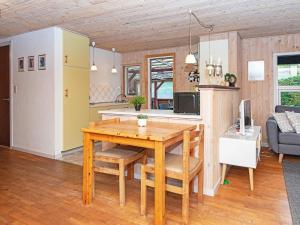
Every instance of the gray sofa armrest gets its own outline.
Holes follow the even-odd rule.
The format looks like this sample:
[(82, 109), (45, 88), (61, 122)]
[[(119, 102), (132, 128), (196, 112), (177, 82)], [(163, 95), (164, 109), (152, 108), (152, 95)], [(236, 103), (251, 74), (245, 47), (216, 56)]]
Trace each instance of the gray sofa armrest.
[(271, 117), (267, 120), (266, 125), (268, 140), (268, 142), (273, 151), (279, 153), (278, 136), (279, 132), (278, 127), (276, 120), (272, 117)]

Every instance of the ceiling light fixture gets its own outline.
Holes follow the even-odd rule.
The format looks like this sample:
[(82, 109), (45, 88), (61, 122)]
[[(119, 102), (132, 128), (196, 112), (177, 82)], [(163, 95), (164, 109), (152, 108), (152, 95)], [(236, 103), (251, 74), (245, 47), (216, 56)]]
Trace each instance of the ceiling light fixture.
[(189, 16), (189, 54), (186, 56), (185, 61), (186, 64), (196, 64), (197, 62), (196, 58), (195, 57), (192, 53), (191, 44), (191, 20), (192, 12), (190, 9)]
[(116, 73), (118, 72), (115, 66), (115, 48), (112, 48), (113, 54), (113, 66), (111, 72), (115, 74)]
[(92, 65), (90, 69), (92, 71), (97, 71), (97, 66), (95, 65), (94, 56), (95, 42), (92, 42), (93, 52), (93, 61)]
[(196, 62), (195, 56), (191, 53), (191, 17), (193, 16), (202, 28), (208, 29), (208, 35), (209, 41), (208, 39), (209, 56), (207, 61), (206, 59), (206, 68), (207, 72), (210, 76), (214, 75), (215, 76), (222, 76), (222, 67), (221, 60), (219, 57), (217, 63), (215, 63), (212, 56), (211, 55), (211, 32), (213, 32), (214, 26), (213, 24), (209, 25), (207, 25), (201, 22), (197, 16), (190, 10), (189, 9), (190, 20), (189, 27), (190, 47), (190, 51), (188, 55), (186, 57), (186, 63), (192, 64), (196, 64), (194, 63), (194, 58)]

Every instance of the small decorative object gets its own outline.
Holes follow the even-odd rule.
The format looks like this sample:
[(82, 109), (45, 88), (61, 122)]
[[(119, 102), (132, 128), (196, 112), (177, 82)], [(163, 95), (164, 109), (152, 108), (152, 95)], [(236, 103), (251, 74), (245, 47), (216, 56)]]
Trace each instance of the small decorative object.
[(38, 58), (38, 69), (41, 70), (46, 70), (46, 54), (42, 54), (44, 55), (39, 55)]
[(235, 87), (235, 84), (237, 80), (237, 78), (234, 74), (226, 73), (224, 77), (225, 81), (229, 83), (229, 87)]
[(264, 61), (248, 61), (248, 79), (249, 81), (253, 81), (264, 80)]
[(28, 71), (34, 71), (35, 69), (35, 67), (34, 56), (28, 56)]
[(138, 126), (141, 127), (145, 127), (147, 125), (147, 121), (148, 117), (147, 115), (139, 114), (141, 115), (137, 115)]
[(18, 57), (18, 72), (24, 72), (24, 57), (20, 57), (19, 59)]
[(200, 79), (200, 75), (198, 71), (198, 69), (191, 71), (188, 76), (188, 80), (191, 82), (195, 82), (199, 83)]
[(131, 99), (130, 103), (134, 105), (136, 111), (140, 111), (142, 103), (143, 104), (145, 104), (146, 100), (144, 96), (138, 96), (134, 97), (133, 99)]
[(229, 180), (225, 179), (223, 184), (226, 185), (228, 185), (229, 184)]

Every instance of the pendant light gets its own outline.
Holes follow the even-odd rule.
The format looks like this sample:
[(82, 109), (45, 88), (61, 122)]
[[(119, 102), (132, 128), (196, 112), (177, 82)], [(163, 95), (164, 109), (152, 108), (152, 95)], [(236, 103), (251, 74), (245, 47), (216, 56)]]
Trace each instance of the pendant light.
[(209, 54), (208, 61), (206, 61), (206, 69), (208, 73), (209, 76), (214, 75), (215, 77), (215, 69), (213, 61), (213, 57), (212, 59), (210, 52), (211, 54), (211, 46), (210, 48), (211, 42), (211, 32), (213, 28), (210, 28), (209, 31), (208, 39), (209, 38), (208, 42)]
[(114, 74), (118, 72), (115, 66), (115, 48), (112, 48), (113, 54), (113, 66), (111, 72)]
[(94, 56), (95, 42), (92, 42), (93, 52), (93, 61), (92, 65), (90, 69), (92, 71), (97, 71), (97, 66), (95, 65)]
[(207, 61), (206, 59), (206, 70), (209, 76), (221, 76), (222, 78), (222, 65), (221, 60), (219, 57), (217, 64), (214, 61), (211, 55), (211, 32), (213, 31), (214, 27), (214, 25), (213, 24), (207, 25), (209, 24), (205, 24), (199, 20), (199, 19), (190, 9), (189, 11), (190, 20), (189, 27), (189, 39), (190, 37), (189, 44), (189, 54), (186, 56), (185, 63), (190, 64), (196, 64), (197, 62), (195, 57), (191, 52), (191, 17), (193, 16), (196, 20), (200, 26), (208, 30), (208, 38), (209, 38), (208, 42), (209, 52), (209, 57)]
[(192, 53), (191, 46), (191, 18), (192, 14), (190, 13), (192, 13), (190, 9), (189, 16), (189, 54), (186, 56), (185, 61), (186, 64), (196, 64), (197, 62), (195, 57)]

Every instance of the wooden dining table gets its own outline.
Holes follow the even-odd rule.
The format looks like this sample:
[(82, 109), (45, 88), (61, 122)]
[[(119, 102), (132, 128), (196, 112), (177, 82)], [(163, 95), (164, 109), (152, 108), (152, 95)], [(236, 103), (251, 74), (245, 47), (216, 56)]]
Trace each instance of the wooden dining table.
[(91, 204), (93, 197), (93, 185), (94, 181), (93, 164), (93, 145), (94, 141), (100, 141), (133, 146), (142, 147), (154, 150), (155, 164), (155, 199), (154, 224), (157, 225), (165, 224), (165, 148), (183, 140), (183, 131), (196, 129), (196, 125), (155, 122), (149, 121), (148, 122), (146, 127), (139, 127), (136, 120), (126, 120), (118, 123), (106, 124), (88, 128), (83, 128), (82, 131), (84, 134), (84, 148), (83, 171), (83, 203), (86, 205)]

